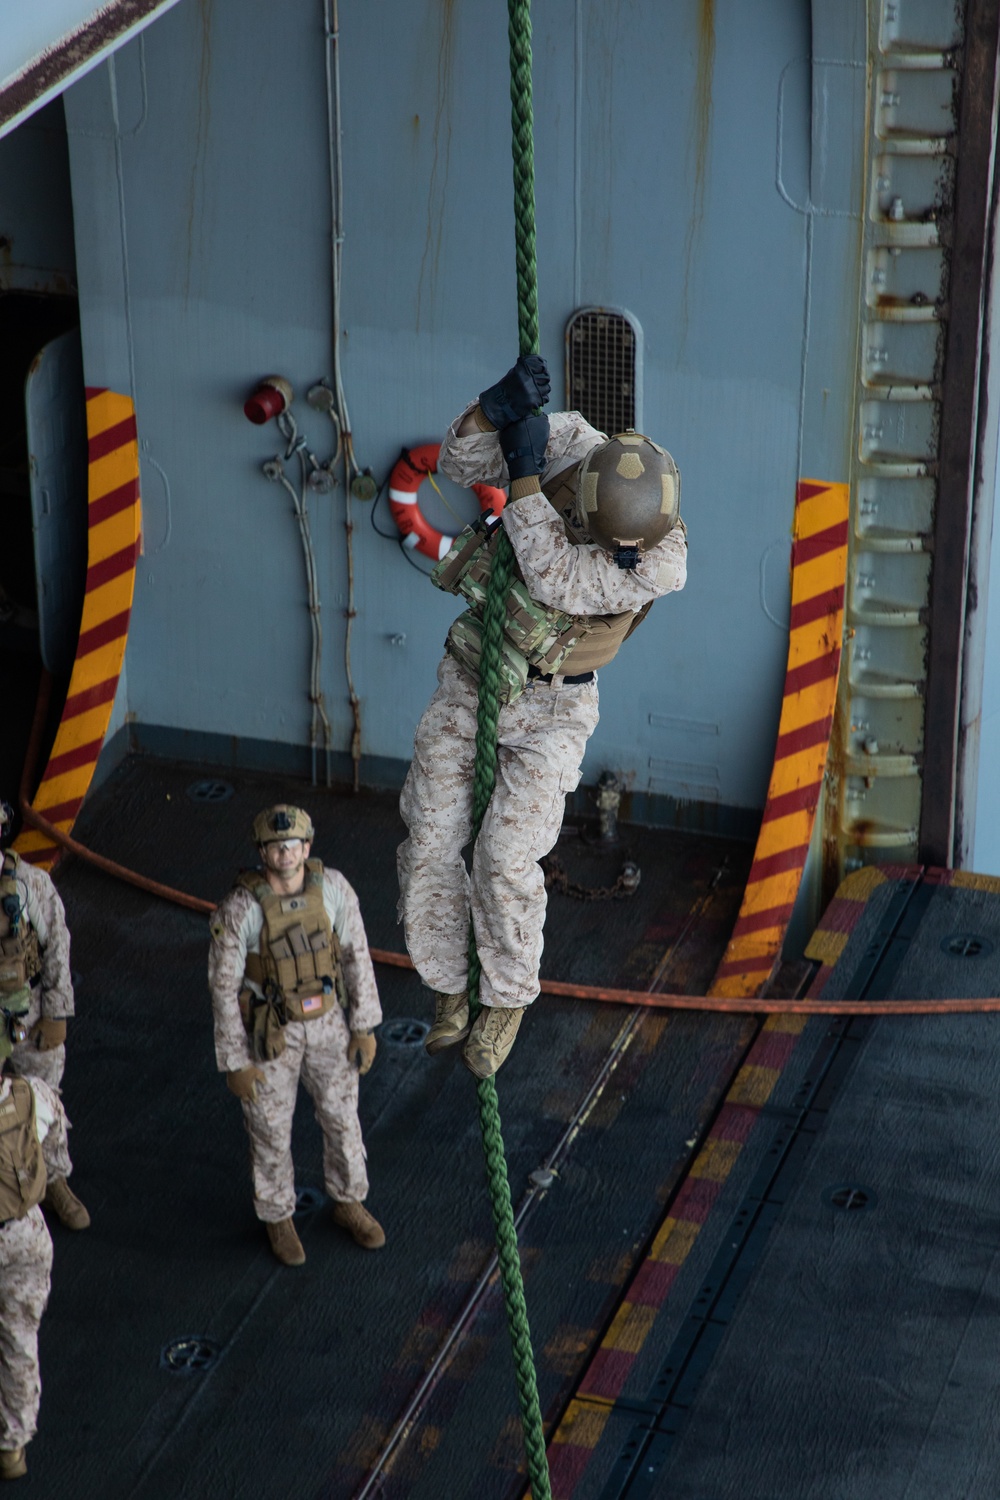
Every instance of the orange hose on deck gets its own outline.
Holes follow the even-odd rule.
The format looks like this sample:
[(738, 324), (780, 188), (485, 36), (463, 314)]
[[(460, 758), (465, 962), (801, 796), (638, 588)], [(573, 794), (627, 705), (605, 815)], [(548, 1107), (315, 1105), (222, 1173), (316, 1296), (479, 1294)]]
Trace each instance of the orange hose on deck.
[[(540, 980), (540, 991), (548, 995), (649, 1008), (737, 1014), (790, 1014), (840, 1016), (980, 1014), (1000, 1012), (1000, 997), (969, 999), (838, 1001), (680, 995), (572, 984), (550, 980)], [(112, 876), (186, 908), (206, 914), (215, 910), (217, 904), (195, 897), (144, 876), (90, 850), (56, 828), (32, 808), (27, 790), (34, 770), (51, 691), (51, 677), (43, 671), (19, 792), (23, 818), (63, 847)], [(409, 970), (415, 968), (408, 955), (370, 947), (373, 962)]]

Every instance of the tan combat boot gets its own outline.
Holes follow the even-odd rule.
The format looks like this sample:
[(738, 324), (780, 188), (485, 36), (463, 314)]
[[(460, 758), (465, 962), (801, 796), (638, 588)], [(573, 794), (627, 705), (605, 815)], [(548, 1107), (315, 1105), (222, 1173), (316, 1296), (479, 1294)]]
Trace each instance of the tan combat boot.
[(27, 1472), (25, 1450), (23, 1446), (13, 1450), (0, 1450), (0, 1480), (10, 1480), (25, 1476)]
[(446, 994), (435, 991), (435, 1021), (424, 1039), (425, 1049), (431, 1056), (458, 1043), (468, 1035), (470, 1023), (467, 990), (457, 994)]
[(297, 1266), (305, 1263), (305, 1253), (294, 1226), (292, 1219), (289, 1217), (278, 1221), (265, 1223), (265, 1227), (273, 1254), (285, 1266)]
[(483, 1005), (472, 1025), (462, 1056), (464, 1064), (479, 1079), (485, 1079), (495, 1074), (510, 1052), (526, 1007), (504, 1007)]
[(374, 1250), (382, 1247), (385, 1243), (385, 1234), (379, 1223), (359, 1201), (334, 1202), (333, 1215), (335, 1223), (347, 1230), (358, 1244), (364, 1248)]
[(49, 1179), (42, 1204), (53, 1211), (64, 1226), (73, 1230), (82, 1230), (90, 1226), (91, 1220), (87, 1209), (69, 1187), (65, 1178)]

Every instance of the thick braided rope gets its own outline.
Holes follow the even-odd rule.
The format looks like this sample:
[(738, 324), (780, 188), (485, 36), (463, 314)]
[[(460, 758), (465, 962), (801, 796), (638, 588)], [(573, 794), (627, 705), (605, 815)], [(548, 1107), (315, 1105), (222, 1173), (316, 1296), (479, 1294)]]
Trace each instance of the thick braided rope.
[[(478, 1083), (477, 1093), (489, 1191), (521, 1413), (528, 1472), (533, 1500), (552, 1500), (534, 1362), (502, 1135), (495, 1079), (491, 1077)], [(521, 354), (538, 351), (538, 331), (535, 250), (531, 78), (531, 33), (529, 0), (508, 0), (511, 71), (519, 343)], [(514, 563), (513, 550), (503, 526), (499, 530), (484, 608), (473, 795), (473, 838), (477, 838), (495, 785), (497, 758), (497, 730), (500, 707), (500, 671), (506, 603)], [(479, 1009), (480, 966), (474, 935), (470, 930), (469, 999), (473, 1017)]]

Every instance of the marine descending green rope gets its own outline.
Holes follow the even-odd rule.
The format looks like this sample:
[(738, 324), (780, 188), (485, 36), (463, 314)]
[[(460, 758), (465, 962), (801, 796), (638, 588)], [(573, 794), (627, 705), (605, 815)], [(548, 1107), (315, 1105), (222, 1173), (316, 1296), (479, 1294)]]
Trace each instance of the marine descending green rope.
[[(532, 1500), (551, 1500), (551, 1490), (534, 1363), (503, 1143), (495, 1081), (492, 1077), (477, 1084), (481, 1127), (503, 1289), (511, 1338)], [(508, 0), (511, 82), (519, 348), (521, 355), (538, 351), (537, 281), (535, 243), (530, 0)], [(501, 526), (484, 608), (473, 795), (473, 839), (477, 838), (496, 780), (501, 648), (506, 598), (515, 558), (505, 531)], [(470, 932), (469, 999), (472, 1016), (479, 1010), (480, 967), (474, 934)]]

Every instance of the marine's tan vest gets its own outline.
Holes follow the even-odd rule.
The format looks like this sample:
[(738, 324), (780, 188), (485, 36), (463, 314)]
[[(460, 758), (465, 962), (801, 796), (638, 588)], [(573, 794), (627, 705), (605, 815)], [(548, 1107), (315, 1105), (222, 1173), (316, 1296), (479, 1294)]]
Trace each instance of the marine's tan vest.
[[(19, 857), (13, 850), (4, 854), (0, 879), (0, 1005), (5, 1000), (14, 999), (26, 1001), (31, 983), (41, 972), (41, 957), (38, 938), (21, 903), (16, 878)], [(13, 919), (4, 908), (4, 903), (12, 900), (18, 904), (18, 910)]]
[(320, 859), (307, 860), (303, 891), (291, 897), (274, 892), (260, 871), (242, 871), (237, 883), (248, 889), (263, 909), (263, 922), (259, 954), (248, 953), (244, 977), (266, 992), (276, 990), (290, 1020), (307, 1020), (323, 1015), (339, 1002), (346, 1010), (347, 1002), (339, 940), (331, 925), (323, 899), (323, 867)]
[[(575, 615), (540, 603), (531, 596), (516, 564), (504, 604), (505, 616), (498, 674), (498, 698), (501, 703), (513, 702), (525, 688), (530, 674), (580, 676), (610, 663), (626, 638), (646, 616), (652, 599), (640, 611), (601, 615)], [(482, 620), (493, 563), (493, 540), (499, 526), (482, 520), (464, 530), (431, 573), (432, 582), (446, 591), (464, 595), (471, 607), (452, 624), (446, 642), (447, 651), (474, 677), (478, 679), (482, 654)], [(543, 492), (563, 521), (568, 538), (575, 545), (588, 545), (590, 538), (576, 520), (575, 498), (579, 464), (557, 476)]]
[(37, 1136), (34, 1095), (30, 1086), (24, 1079), (15, 1076), (11, 1081), (11, 1091), (0, 1103), (0, 1223), (24, 1217), (30, 1209), (41, 1200), (46, 1188), (46, 1175), (41, 1146)]

